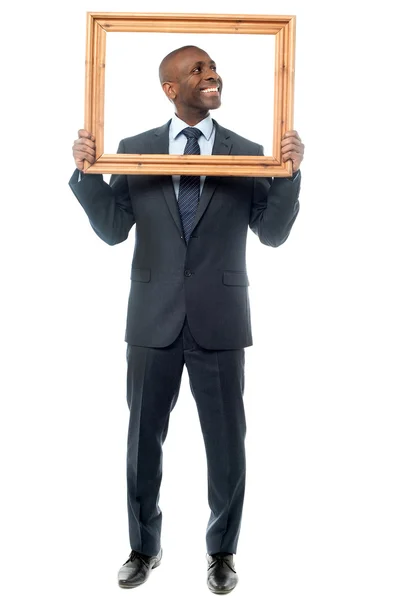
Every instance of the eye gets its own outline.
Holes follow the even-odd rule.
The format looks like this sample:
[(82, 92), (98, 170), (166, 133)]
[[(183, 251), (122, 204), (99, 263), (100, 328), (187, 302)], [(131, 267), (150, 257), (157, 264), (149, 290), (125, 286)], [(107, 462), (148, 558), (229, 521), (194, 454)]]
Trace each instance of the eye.
[(200, 72), (201, 68), (199, 67), (197, 67), (193, 69), (194, 74), (196, 72)]
[(212, 65), (211, 68), (212, 70), (216, 71), (217, 70), (216, 65)]

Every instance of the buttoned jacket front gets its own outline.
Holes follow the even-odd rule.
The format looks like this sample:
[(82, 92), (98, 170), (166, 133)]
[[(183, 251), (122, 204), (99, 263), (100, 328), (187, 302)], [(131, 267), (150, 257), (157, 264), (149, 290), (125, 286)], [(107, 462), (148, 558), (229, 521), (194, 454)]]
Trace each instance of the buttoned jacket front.
[[(166, 347), (174, 341), (180, 332), (186, 315), (194, 338), (204, 349), (237, 349), (252, 345), (252, 338), (246, 262), (246, 241), (249, 227), (257, 234), (262, 244), (275, 247), (283, 243), (288, 237), (299, 210), (300, 173), (294, 182), (290, 178), (207, 177), (200, 198), (191, 237), (186, 245), (171, 176), (135, 175), (112, 176), (109, 186), (100, 175), (85, 175), (80, 182), (76, 170), (70, 181), (71, 188), (86, 212), (97, 235), (111, 246), (125, 240), (135, 223), (135, 245), (131, 271), (131, 285), (129, 297), (125, 339), (129, 344), (148, 347)], [(118, 153), (168, 154), (169, 124), (120, 141)], [(262, 147), (222, 127), (215, 122), (216, 131), (213, 154), (234, 155), (263, 155)]]

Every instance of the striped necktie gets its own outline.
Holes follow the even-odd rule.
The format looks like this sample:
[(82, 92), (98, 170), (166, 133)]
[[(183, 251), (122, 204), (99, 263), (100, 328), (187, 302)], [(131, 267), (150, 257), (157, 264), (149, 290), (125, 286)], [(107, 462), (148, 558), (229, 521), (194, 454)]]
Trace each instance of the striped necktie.
[[(200, 192), (200, 176), (181, 176), (180, 181), (178, 197), (178, 205), (186, 244), (188, 242), (192, 229), (199, 200)], [(184, 154), (200, 154), (198, 139), (203, 133), (198, 129), (193, 127), (187, 127), (182, 132), (187, 138), (187, 142), (184, 150)]]

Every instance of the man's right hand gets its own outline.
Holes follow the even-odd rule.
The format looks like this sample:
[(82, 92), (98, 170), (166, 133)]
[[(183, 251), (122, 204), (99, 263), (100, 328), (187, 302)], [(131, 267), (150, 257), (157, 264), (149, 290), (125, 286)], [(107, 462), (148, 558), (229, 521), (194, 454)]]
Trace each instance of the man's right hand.
[(92, 165), (95, 161), (95, 139), (93, 135), (89, 132), (81, 128), (78, 132), (78, 139), (74, 141), (73, 148), (73, 155), (77, 169), (83, 172), (84, 164), (84, 160), (87, 160)]

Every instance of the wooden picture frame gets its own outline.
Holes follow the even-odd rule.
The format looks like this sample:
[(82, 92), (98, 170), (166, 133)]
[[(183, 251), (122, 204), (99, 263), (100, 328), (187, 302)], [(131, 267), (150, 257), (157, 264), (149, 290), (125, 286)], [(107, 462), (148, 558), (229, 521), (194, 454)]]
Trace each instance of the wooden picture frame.
[[(121, 174), (137, 174), (241, 176), (288, 177), (292, 175), (292, 160), (282, 163), (281, 156), (281, 140), (285, 132), (293, 128), (294, 71), (295, 49), (295, 16), (191, 14), (155, 13), (100, 13), (88, 12), (87, 17), (85, 102), (85, 114), (84, 127), (94, 135), (96, 140), (96, 160), (91, 166), (86, 160), (84, 173)], [(106, 53), (106, 37), (114, 32), (146, 32), (275, 35), (274, 109), (273, 126), (273, 156), (267, 156), (136, 154), (104, 154), (104, 100)]]

